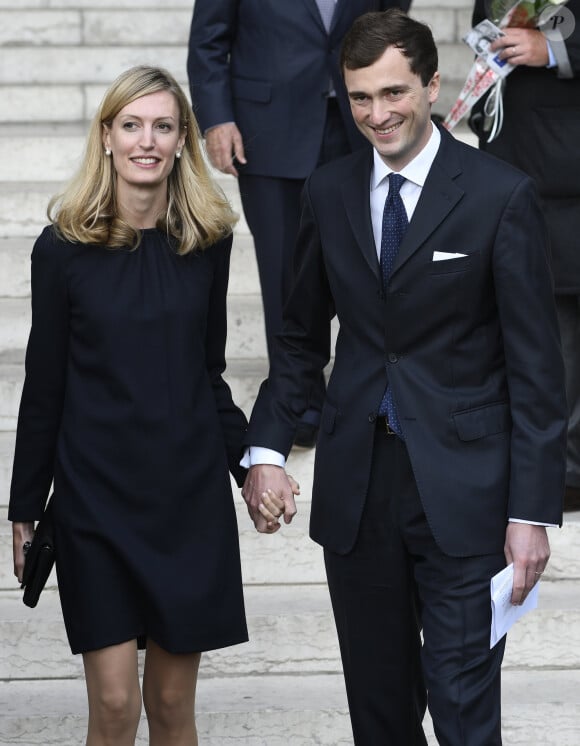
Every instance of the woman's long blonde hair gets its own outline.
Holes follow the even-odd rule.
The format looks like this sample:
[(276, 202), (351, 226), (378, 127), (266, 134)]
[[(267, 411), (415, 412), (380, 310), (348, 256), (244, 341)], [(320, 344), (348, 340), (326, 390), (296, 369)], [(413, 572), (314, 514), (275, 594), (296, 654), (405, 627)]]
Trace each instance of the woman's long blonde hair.
[(114, 118), (126, 105), (143, 96), (161, 91), (169, 91), (174, 95), (179, 107), (181, 132), (185, 134), (185, 141), (180, 160), (176, 159), (168, 180), (168, 202), (166, 214), (158, 221), (158, 226), (177, 240), (179, 255), (205, 248), (231, 232), (237, 218), (223, 193), (211, 178), (202, 153), (199, 127), (184, 93), (173, 77), (165, 69), (139, 65), (130, 69), (117, 78), (107, 92), (91, 124), (85, 154), (79, 170), (62, 193), (52, 198), (48, 207), (48, 216), (61, 236), (70, 241), (114, 247), (138, 247), (142, 234), (118, 216), (116, 204), (116, 174), (111, 158), (105, 155), (103, 141), (103, 125), (110, 127)]

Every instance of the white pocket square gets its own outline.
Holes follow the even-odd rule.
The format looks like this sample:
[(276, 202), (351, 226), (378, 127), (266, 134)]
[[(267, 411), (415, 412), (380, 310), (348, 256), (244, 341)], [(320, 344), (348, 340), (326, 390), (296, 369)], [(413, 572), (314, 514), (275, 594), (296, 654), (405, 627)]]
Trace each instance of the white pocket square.
[(441, 261), (459, 258), (467, 256), (466, 254), (462, 253), (454, 253), (448, 252), (434, 251), (433, 256), (433, 261)]

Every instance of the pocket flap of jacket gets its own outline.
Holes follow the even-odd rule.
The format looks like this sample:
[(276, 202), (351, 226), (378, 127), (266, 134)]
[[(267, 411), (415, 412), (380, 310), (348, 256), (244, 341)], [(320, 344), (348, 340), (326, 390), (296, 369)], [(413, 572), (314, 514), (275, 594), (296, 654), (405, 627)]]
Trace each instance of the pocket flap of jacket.
[(459, 438), (464, 441), (469, 441), (506, 431), (511, 427), (511, 418), (509, 408), (509, 403), (505, 402), (500, 403), (492, 404), (474, 409), (454, 413), (453, 416)]
[(232, 78), (232, 87), (235, 98), (238, 98), (263, 103), (268, 103), (271, 99), (271, 84), (266, 82), (240, 78)]

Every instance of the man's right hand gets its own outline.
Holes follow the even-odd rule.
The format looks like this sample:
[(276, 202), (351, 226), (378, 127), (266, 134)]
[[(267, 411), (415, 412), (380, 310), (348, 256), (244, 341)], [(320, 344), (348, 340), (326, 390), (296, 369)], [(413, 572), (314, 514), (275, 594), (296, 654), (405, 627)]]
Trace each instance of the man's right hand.
[(233, 163), (234, 157), (242, 164), (246, 164), (243, 142), (241, 134), (235, 123), (231, 122), (218, 125), (208, 130), (205, 135), (206, 147), (210, 161), (214, 167), (224, 173), (238, 176), (238, 172)]
[(289, 524), (297, 512), (294, 497), (293, 488), (283, 467), (266, 464), (259, 464), (251, 467), (246, 478), (242, 492), (249, 513), (257, 530), (264, 533), (273, 533), (280, 528), (280, 524), (269, 521), (265, 518), (260, 509), (261, 505), (265, 498), (271, 506), (272, 494), (268, 495), (268, 490), (281, 501), (285, 523)]

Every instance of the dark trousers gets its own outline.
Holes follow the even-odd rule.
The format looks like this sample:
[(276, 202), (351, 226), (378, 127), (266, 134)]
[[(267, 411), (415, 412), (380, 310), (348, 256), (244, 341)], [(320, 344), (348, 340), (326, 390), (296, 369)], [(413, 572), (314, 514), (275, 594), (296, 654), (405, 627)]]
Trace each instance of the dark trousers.
[(439, 744), (446, 746), (499, 746), (501, 742), (500, 670), (506, 639), (489, 651), (491, 617), (489, 583), (492, 576), (506, 565), (503, 554), (455, 559), (440, 552), (430, 530), (420, 500), (405, 444), (394, 435), (389, 435), (381, 422), (376, 429), (370, 485), (355, 549), (343, 556), (325, 551), (326, 570), (341, 652), (355, 746), (426, 746), (422, 725), (427, 700)]
[(566, 376), (566, 393), (568, 402), (569, 414), (567, 449), (567, 463), (566, 486), (580, 488), (580, 297), (575, 295), (559, 295), (555, 297), (556, 303)]
[[(299, 227), (301, 207), (301, 195), (305, 179), (288, 179), (244, 174), (242, 169), (239, 176), (239, 187), (245, 217), (253, 237), (258, 267), (263, 303), (268, 351), (270, 356), (275, 337), (282, 329), (282, 311), (290, 290), (293, 278), (293, 254)], [(350, 152), (350, 148), (335, 98), (329, 99), (326, 123), (318, 161), (319, 165)], [(311, 398), (311, 410), (302, 421), (317, 425), (325, 393), (325, 384), (322, 376)]]

